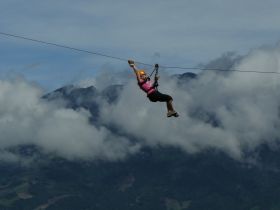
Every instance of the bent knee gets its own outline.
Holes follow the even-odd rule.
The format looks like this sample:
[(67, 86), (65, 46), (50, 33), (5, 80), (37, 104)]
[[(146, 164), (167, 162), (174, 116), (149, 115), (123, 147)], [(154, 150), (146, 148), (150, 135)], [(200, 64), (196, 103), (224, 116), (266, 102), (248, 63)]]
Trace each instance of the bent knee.
[(169, 94), (168, 97), (168, 101), (171, 101), (169, 102), (173, 101), (173, 99)]

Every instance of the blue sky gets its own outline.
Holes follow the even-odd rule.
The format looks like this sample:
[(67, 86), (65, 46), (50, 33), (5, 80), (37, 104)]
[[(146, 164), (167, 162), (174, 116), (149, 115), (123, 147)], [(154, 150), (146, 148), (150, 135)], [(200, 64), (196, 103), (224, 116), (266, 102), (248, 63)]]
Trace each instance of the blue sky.
[[(87, 50), (124, 58), (130, 58), (147, 63), (158, 62), (163, 65), (192, 67), (200, 63), (206, 63), (218, 57), (223, 53), (229, 51), (234, 51), (240, 54), (245, 54), (252, 49), (265, 45), (275, 45), (279, 40), (280, 29), (279, 24), (280, 16), (279, 12), (280, 2), (276, 0), (213, 0), (209, 1), (203, 0), (175, 0), (171, 1), (163, 0), (143, 1), (125, 0), (116, 1), (110, 0), (87, 0), (81, 1), (67, 0), (50, 0), (46, 1), (28, 0), (2, 0), (0, 4), (0, 31)], [(16, 75), (24, 76), (28, 80), (37, 82), (45, 88), (49, 90), (87, 78), (93, 77), (106, 66), (109, 70), (120, 71), (128, 70), (127, 63), (101, 57), (21, 40), (0, 36), (0, 77), (4, 78)]]

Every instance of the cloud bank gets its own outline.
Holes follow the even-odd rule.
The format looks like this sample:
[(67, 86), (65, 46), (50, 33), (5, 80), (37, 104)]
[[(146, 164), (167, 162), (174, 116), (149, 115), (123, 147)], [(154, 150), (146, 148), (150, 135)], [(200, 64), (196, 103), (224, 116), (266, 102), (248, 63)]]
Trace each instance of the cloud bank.
[(11, 150), (17, 146), (30, 145), (34, 145), (40, 149), (44, 154), (53, 155), (69, 159), (81, 159), (85, 160), (94, 159), (120, 159), (133, 152), (138, 149), (137, 145), (129, 143), (126, 138), (113, 135), (109, 130), (104, 127), (97, 128), (91, 125), (88, 120), (90, 115), (87, 111), (82, 109), (77, 111), (70, 109), (63, 108), (53, 103), (47, 102), (41, 99), (42, 95), (42, 91), (37, 87), (21, 79), (17, 79), (12, 81), (0, 81), (0, 131), (1, 135), (0, 140), (0, 152), (1, 150), (0, 160), (11, 161), (17, 161), (21, 159), (20, 155)]
[[(280, 132), (279, 108), (280, 102), (280, 77), (276, 74), (267, 74), (205, 71), (200, 73), (198, 77), (180, 85), (173, 79), (163, 73), (160, 82), (160, 91), (172, 95), (175, 108), (180, 114), (180, 118), (167, 118), (165, 103), (150, 103), (145, 95), (138, 87), (134, 78), (128, 79), (117, 101), (109, 105), (105, 100), (97, 99), (100, 106), (100, 115), (97, 121), (99, 126), (89, 123), (90, 114), (86, 109), (75, 110), (64, 108), (54, 102), (49, 102), (42, 99), (42, 90), (37, 86), (22, 79), (0, 80), (0, 161), (20, 161), (24, 158), (12, 149), (19, 146), (34, 145), (44, 154), (61, 157), (71, 160), (94, 160), (98, 159), (113, 160), (119, 160), (136, 153), (144, 147), (170, 146), (180, 148), (188, 153), (193, 154), (210, 149), (221, 151), (238, 160), (243, 160), (247, 151), (254, 152), (259, 145), (266, 144), (275, 147), (279, 144)], [(244, 57), (234, 57), (230, 54), (224, 55), (207, 65), (219, 64), (218, 68), (231, 66), (235, 69), (270, 71), (280, 72), (280, 47), (275, 47), (255, 49)], [(99, 76), (97, 81), (102, 85), (102, 81), (109, 81), (105, 76)], [(114, 132), (112, 126), (119, 132)]]
[[(129, 134), (134, 135), (142, 139), (144, 144), (150, 146), (162, 145), (179, 147), (189, 153), (196, 153), (208, 149), (215, 149), (226, 153), (235, 159), (242, 160), (245, 155), (245, 151), (253, 152), (256, 148), (262, 144), (267, 143), (274, 146), (278, 144), (280, 135), (279, 131), (280, 125), (279, 116), (280, 94), (279, 96), (280, 78), (277, 74), (264, 74), (231, 72), (225, 73), (209, 71), (201, 73), (198, 78), (186, 84), (182, 87), (178, 87), (173, 80), (166, 78), (162, 79), (160, 88), (162, 92), (171, 94), (174, 99), (174, 103), (176, 108), (180, 114), (180, 118), (176, 119), (166, 119), (165, 114), (166, 112), (164, 104), (154, 103), (150, 103), (140, 91), (134, 81), (128, 84), (117, 104), (113, 106), (109, 105), (103, 107), (103, 120), (107, 123), (112, 123)], [(267, 71), (268, 72), (273, 71), (280, 72), (280, 48), (263, 48), (252, 51), (245, 57), (227, 61), (228, 57), (224, 57), (224, 62), (221, 62), (221, 58), (218, 59), (222, 65), (228, 65), (233, 61), (237, 62), (231, 65), (236, 69)], [(222, 68), (225, 66), (220, 66), (217, 68)]]

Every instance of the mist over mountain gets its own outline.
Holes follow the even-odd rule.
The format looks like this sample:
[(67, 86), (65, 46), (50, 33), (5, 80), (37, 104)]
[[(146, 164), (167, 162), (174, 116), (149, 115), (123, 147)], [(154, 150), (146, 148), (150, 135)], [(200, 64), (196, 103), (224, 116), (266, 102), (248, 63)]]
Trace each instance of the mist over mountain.
[[(279, 115), (280, 100), (278, 79), (270, 74), (254, 74), (235, 72), (203, 71), (197, 74), (191, 72), (170, 76), (162, 70), (159, 91), (173, 95), (175, 109), (180, 113), (180, 118), (166, 118), (165, 103), (151, 103), (137, 86), (135, 79), (128, 79), (125, 84), (113, 84), (100, 88), (90, 85), (86, 87), (71, 85), (62, 87), (49, 93), (45, 93), (37, 86), (22, 79), (0, 81), (0, 129), (1, 133), (0, 144), (1, 175), (0, 182), (0, 209), (70, 209), (151, 209), (184, 210), (215, 209), (274, 210), (280, 208), (279, 196), (279, 159), (279, 130), (280, 126)], [(279, 48), (259, 48), (242, 57), (229, 53), (203, 66), (214, 68), (244, 69), (257, 68), (267, 71), (279, 71)]]
[[(0, 145), (3, 151), (0, 158), (12, 161), (21, 161), (25, 160), (9, 150), (10, 148), (27, 145), (35, 145), (43, 153), (47, 155), (54, 155), (71, 160), (79, 159), (84, 160), (106, 159), (111, 160), (119, 160), (136, 153), (142, 148), (163, 146), (179, 148), (189, 154), (195, 154), (211, 149), (226, 153), (229, 156), (239, 161), (246, 161), (248, 152), (253, 154), (260, 145), (266, 144), (272, 147), (278, 144), (279, 136), (279, 101), (278, 80), (271, 74), (264, 74), (230, 71), (230, 69), (252, 69), (256, 66), (264, 72), (278, 71), (277, 57), (279, 53), (277, 48), (263, 48), (257, 49), (242, 57), (231, 53), (224, 54), (219, 58), (203, 65), (213, 71), (203, 71), (198, 74), (188, 73), (170, 76), (162, 68), (159, 88), (161, 92), (172, 95), (175, 107), (181, 117), (176, 119), (166, 119), (166, 107), (164, 103), (151, 103), (138, 87), (134, 78), (119, 79), (117, 74), (111, 75), (106, 72), (97, 79), (93, 80), (94, 84), (90, 85), (90, 80), (79, 82), (89, 86), (68, 85), (47, 94), (35, 85), (19, 79), (15, 81), (9, 80), (1, 81), (2, 124), (0, 124), (4, 136)], [(109, 81), (124, 81), (123, 84), (111, 84), (104, 86)], [(229, 71), (215, 71), (215, 69), (229, 69)], [(17, 128), (17, 133), (12, 131)]]

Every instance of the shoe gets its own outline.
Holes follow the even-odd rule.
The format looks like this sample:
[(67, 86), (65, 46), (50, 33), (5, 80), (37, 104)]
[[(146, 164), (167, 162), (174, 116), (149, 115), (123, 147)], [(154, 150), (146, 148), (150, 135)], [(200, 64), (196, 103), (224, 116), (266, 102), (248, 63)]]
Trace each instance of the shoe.
[(175, 111), (168, 111), (167, 116), (168, 117), (173, 117), (171, 116), (178, 117), (179, 117), (178, 113)]
[(177, 112), (172, 116), (176, 117), (179, 117), (179, 114)]

